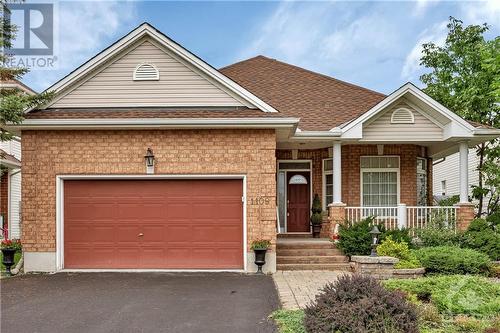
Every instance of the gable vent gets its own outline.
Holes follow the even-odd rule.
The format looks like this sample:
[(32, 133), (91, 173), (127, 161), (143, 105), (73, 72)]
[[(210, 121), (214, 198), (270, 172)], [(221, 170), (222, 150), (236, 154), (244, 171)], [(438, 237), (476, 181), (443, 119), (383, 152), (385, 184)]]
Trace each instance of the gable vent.
[(394, 124), (413, 124), (414, 122), (414, 115), (412, 111), (406, 108), (397, 108), (392, 114), (391, 119), (391, 123)]
[(141, 64), (136, 67), (136, 68), (133, 74), (133, 80), (159, 80), (159, 72), (157, 68), (154, 65), (150, 64)]

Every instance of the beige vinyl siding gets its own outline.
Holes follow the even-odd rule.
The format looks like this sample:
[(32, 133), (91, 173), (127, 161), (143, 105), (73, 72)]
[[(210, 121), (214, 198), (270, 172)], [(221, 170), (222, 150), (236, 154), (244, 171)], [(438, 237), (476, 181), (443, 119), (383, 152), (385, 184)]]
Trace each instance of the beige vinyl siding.
[[(202, 75), (178, 60), (171, 54), (145, 39), (136, 47), (110, 64), (101, 71), (55, 102), (51, 107), (120, 107), (143, 106), (242, 106), (243, 104), (230, 94)], [(142, 63), (149, 63), (155, 65), (160, 74), (160, 79), (155, 81), (133, 81), (133, 73), (136, 67)]]
[[(362, 141), (395, 141), (403, 139), (406, 141), (427, 141), (442, 140), (443, 133), (442, 129), (426, 117), (416, 110), (405, 104), (400, 104), (387, 111), (374, 121), (363, 127), (363, 137)], [(393, 110), (402, 107), (410, 109), (414, 115), (414, 124), (391, 124), (391, 117)]]
[[(9, 211), (8, 209), (9, 215), (8, 221), (9, 225), (9, 238), (20, 238), (21, 222), (20, 210), (21, 194), (21, 173), (19, 169), (14, 169), (9, 174)], [(8, 154), (15, 156), (17, 159), (21, 160), (21, 143), (16, 140), (12, 140), (8, 141), (0, 142), (0, 149), (4, 150)]]

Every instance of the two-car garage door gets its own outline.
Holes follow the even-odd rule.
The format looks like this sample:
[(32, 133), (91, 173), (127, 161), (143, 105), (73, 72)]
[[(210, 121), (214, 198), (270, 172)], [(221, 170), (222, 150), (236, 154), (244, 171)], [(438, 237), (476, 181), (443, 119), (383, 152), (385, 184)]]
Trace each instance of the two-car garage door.
[(230, 179), (202, 179), (194, 180), (187, 179), (123, 180), (64, 180), (64, 268), (141, 268), (164, 269), (243, 269), (243, 205), (242, 201), (243, 189), (242, 180)]

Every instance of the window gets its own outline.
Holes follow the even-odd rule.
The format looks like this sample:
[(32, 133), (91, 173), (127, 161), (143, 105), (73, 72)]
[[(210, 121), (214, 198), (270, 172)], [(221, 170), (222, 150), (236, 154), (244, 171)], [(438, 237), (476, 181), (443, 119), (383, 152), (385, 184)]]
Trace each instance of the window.
[(159, 80), (159, 72), (157, 68), (152, 64), (145, 63), (143, 64), (139, 64), (136, 68), (133, 74), (133, 80), (136, 81), (141, 81), (152, 80), (156, 81)]
[(445, 196), (447, 191), (447, 187), (446, 180), (442, 180), (441, 183), (441, 192), (443, 196)]
[(333, 160), (331, 159), (324, 159), (323, 162), (323, 201), (322, 199), (323, 206), (323, 210), (326, 210), (328, 205), (333, 202)]
[(424, 158), (417, 158), (417, 206), (427, 206), (427, 160)]
[(306, 178), (304, 176), (300, 175), (294, 175), (290, 178), (289, 183), (289, 184), (293, 185), (300, 184), (306, 184), (308, 183)]
[(365, 156), (361, 158), (361, 192), (362, 206), (371, 207), (379, 207), (396, 206), (399, 201), (399, 157), (395, 156)]

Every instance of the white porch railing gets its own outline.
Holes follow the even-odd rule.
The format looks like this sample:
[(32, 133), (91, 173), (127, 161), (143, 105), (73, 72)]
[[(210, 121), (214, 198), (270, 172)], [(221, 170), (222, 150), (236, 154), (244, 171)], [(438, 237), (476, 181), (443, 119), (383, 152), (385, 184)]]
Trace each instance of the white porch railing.
[(407, 228), (412, 228), (416, 229), (429, 227), (427, 226), (431, 225), (435, 226), (437, 225), (454, 229), (456, 228), (457, 207), (449, 206), (408, 206), (407, 209), (407, 222), (406, 224)]
[(346, 214), (345, 218), (348, 223), (352, 225), (368, 217), (373, 216), (378, 224), (384, 224), (386, 229), (396, 229), (409, 228), (413, 229), (424, 228), (438, 224), (445, 227), (456, 228), (456, 224), (457, 208), (449, 206), (448, 207), (440, 206), (407, 206), (404, 204), (400, 204), (396, 207), (346, 207)]

